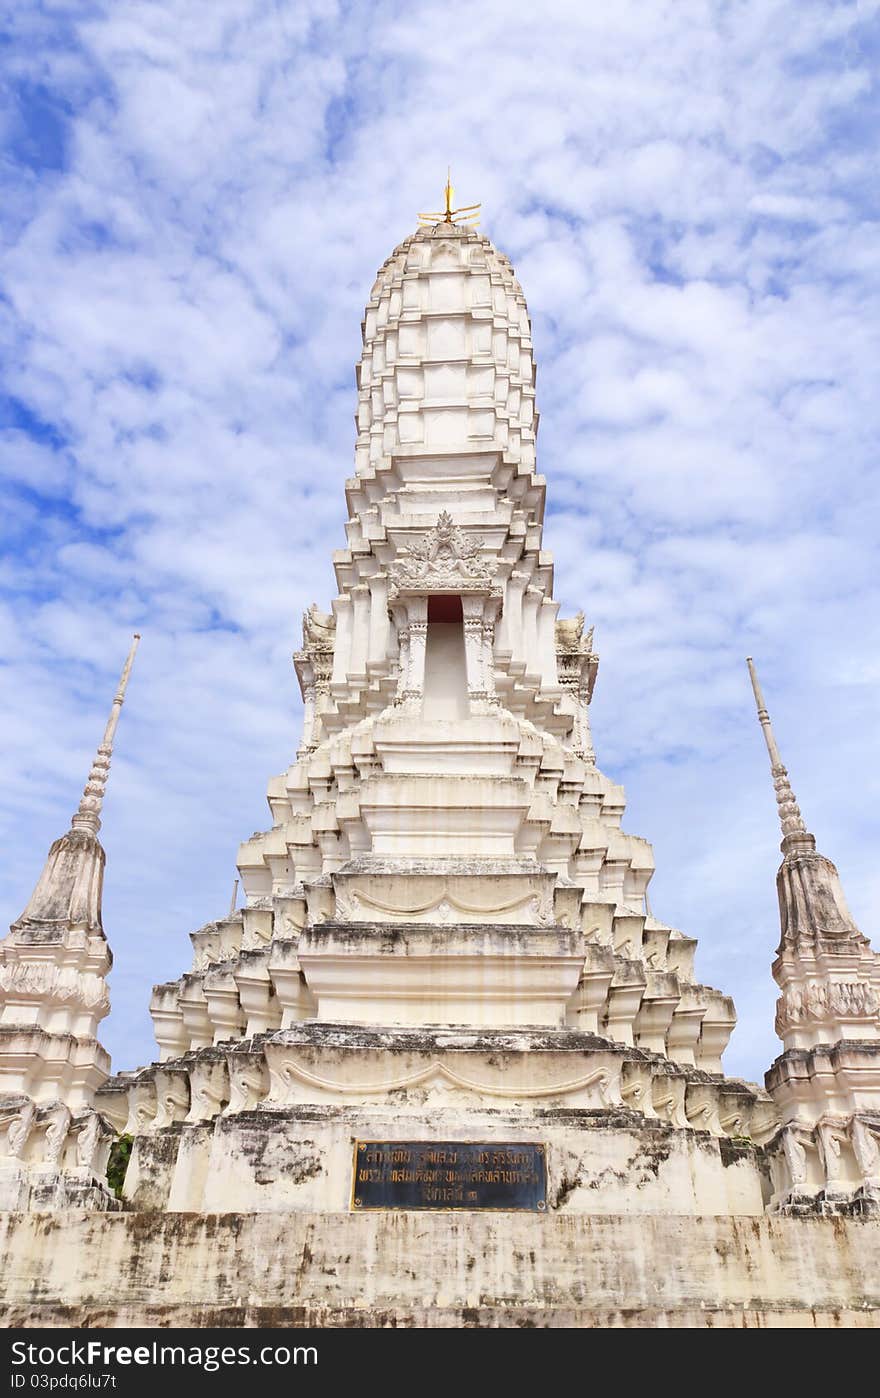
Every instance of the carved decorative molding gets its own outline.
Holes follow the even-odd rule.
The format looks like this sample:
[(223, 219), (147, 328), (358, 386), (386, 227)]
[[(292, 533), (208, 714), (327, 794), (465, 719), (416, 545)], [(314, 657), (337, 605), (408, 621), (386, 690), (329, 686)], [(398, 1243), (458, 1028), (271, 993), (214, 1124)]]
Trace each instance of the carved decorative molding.
[(190, 1107), (187, 1117), (187, 1121), (196, 1122), (212, 1119), (222, 1111), (228, 1100), (226, 1091), (227, 1083), (225, 1063), (213, 1061), (202, 1063), (196, 1061), (193, 1065), (190, 1074)]
[(128, 1093), (128, 1115), (123, 1132), (134, 1135), (149, 1128), (157, 1112), (155, 1086), (152, 1080), (132, 1084)]
[(802, 1024), (836, 1018), (874, 1018), (880, 1010), (880, 1001), (873, 987), (866, 982), (813, 982), (806, 986), (788, 986), (777, 1002), (776, 1031), (780, 1036), (793, 1027)]
[(302, 628), (303, 632), (303, 648), (312, 653), (316, 651), (332, 651), (335, 645), (336, 619), (334, 615), (322, 612), (313, 602), (303, 614)]
[(375, 1082), (346, 1082), (319, 1076), (311, 1072), (295, 1059), (288, 1059), (279, 1068), (269, 1064), (272, 1087), (268, 1100), (270, 1105), (280, 1105), (286, 1102), (291, 1081), (332, 1093), (357, 1096), (383, 1094), (415, 1088), (435, 1080), (444, 1081), (461, 1090), (504, 1099), (535, 1099), (566, 1096), (596, 1086), (603, 1106), (613, 1104), (619, 1097), (619, 1074), (603, 1067), (575, 1078), (544, 1086), (516, 1086), (482, 1082), (466, 1078), (437, 1059), (411, 1074)]
[(186, 1117), (190, 1106), (189, 1087), (185, 1072), (175, 1073), (160, 1068), (156, 1073), (157, 1110), (153, 1122), (153, 1129), (160, 1129)]
[(25, 1146), (36, 1120), (36, 1108), (32, 1100), (27, 1099), (22, 1104), (20, 1100), (12, 1109), (0, 1110), (0, 1129), (6, 1128), (5, 1144), (0, 1150), (0, 1155), (19, 1160), (22, 1158)]
[(578, 657), (591, 654), (595, 627), (591, 627), (585, 637), (583, 633), (585, 621), (584, 612), (580, 611), (572, 618), (557, 619), (555, 626), (555, 641), (558, 655)]
[(496, 568), (495, 560), (484, 560), (480, 554), (484, 539), (470, 534), (455, 524), (447, 510), (440, 513), (436, 526), (417, 542), (408, 544), (390, 569), (391, 594), (415, 588), (426, 591), (485, 590), (493, 585)]
[(548, 888), (537, 894), (530, 894), (502, 902), (483, 904), (466, 901), (444, 887), (443, 891), (417, 903), (393, 904), (377, 899), (363, 890), (342, 888), (336, 891), (335, 919), (345, 922), (372, 921), (377, 913), (390, 919), (417, 920), (450, 924), (460, 920), (461, 915), (498, 920), (516, 913), (528, 917), (529, 925), (550, 926), (556, 922), (553, 906), (552, 891)]
[(0, 965), (0, 988), (8, 995), (38, 996), (47, 1001), (78, 1004), (91, 1011), (99, 1008), (106, 1011), (109, 1007), (109, 993), (104, 978), (91, 971), (81, 972), (70, 966), (60, 967), (44, 962), (14, 962)]
[(820, 1198), (822, 1211), (848, 1210), (853, 1197), (865, 1194), (870, 1201), (876, 1200), (880, 1181), (880, 1115), (868, 1112), (849, 1116), (833, 1114), (821, 1117), (812, 1129), (798, 1122), (789, 1123), (779, 1134), (770, 1162), (774, 1177), (775, 1192), (770, 1211), (785, 1211), (792, 1202), (800, 1207), (809, 1196)]
[(253, 1061), (241, 1061), (240, 1057), (229, 1055), (227, 1059), (229, 1075), (230, 1098), (223, 1114), (229, 1115), (254, 1109), (265, 1094), (266, 1086), (266, 1074), (261, 1064)]
[(75, 1132), (77, 1165), (94, 1173), (100, 1148), (104, 1137), (109, 1134), (109, 1129), (96, 1112), (90, 1111)]
[(72, 1116), (67, 1106), (59, 1102), (48, 1111), (43, 1154), (43, 1163), (58, 1166), (66, 1142)]
[(850, 1137), (859, 1170), (866, 1180), (872, 1180), (880, 1176), (880, 1116), (871, 1121), (855, 1114), (850, 1123)]

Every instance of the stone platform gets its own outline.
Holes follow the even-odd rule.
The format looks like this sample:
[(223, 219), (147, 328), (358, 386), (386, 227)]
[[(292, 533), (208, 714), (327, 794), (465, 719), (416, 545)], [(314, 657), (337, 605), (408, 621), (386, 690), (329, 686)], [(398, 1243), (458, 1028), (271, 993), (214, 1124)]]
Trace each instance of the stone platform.
[(95, 1214), (70, 1212), (62, 1214), (0, 1215), (1, 1318), (5, 1325), (107, 1327), (119, 1326), (524, 1327), (880, 1327), (880, 1229), (862, 1220), (719, 1217), (616, 1216), (430, 1213)]

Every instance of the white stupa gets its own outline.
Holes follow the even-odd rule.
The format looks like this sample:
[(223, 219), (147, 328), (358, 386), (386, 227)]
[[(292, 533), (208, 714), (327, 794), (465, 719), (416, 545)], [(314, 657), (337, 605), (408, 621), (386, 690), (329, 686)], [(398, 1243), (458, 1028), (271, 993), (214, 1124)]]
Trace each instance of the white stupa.
[[(624, 790), (597, 767), (588, 713), (599, 662), (583, 615), (560, 620), (543, 532), (545, 481), (536, 468), (535, 368), (526, 302), (508, 259), (453, 209), (449, 186), (446, 208), (403, 241), (382, 266), (367, 304), (359, 366), (355, 474), (346, 483), (346, 545), (333, 556), (339, 592), (328, 611), (309, 607), (295, 664), (304, 699), (304, 735), (290, 767), (268, 784), (271, 825), (238, 850), (246, 906), (192, 933), (192, 966), (152, 992), (158, 1062), (92, 1085), (87, 1106), (134, 1141), (115, 1238), (129, 1217), (163, 1219), (138, 1246), (140, 1272), (114, 1313), (149, 1324), (171, 1306), (178, 1323), (208, 1314), (277, 1315), (280, 1292), (293, 1286), (301, 1313), (338, 1323), (365, 1306), (374, 1323), (455, 1323), (469, 1306), (497, 1324), (498, 1306), (590, 1324), (615, 1312), (612, 1290), (648, 1323), (683, 1323), (706, 1312), (771, 1317), (832, 1304), (844, 1315), (880, 1246), (875, 1225), (857, 1266), (834, 1237), (804, 1233), (826, 1214), (870, 1216), (880, 1212), (878, 959), (846, 914), (835, 871), (803, 829), (757, 688), (783, 813), (782, 945), (776, 966), (785, 1049), (762, 1088), (725, 1077), (721, 1059), (736, 1020), (731, 998), (700, 980), (695, 941), (648, 911), (651, 845), (622, 829)], [(596, 1273), (596, 1221), (623, 1269), (615, 1284)], [(309, 1254), (293, 1282), (277, 1256), (295, 1241)], [(238, 1220), (234, 1258), (225, 1242), (217, 1215)], [(763, 1241), (760, 1265), (749, 1259), (744, 1219)], [(727, 1260), (724, 1276), (706, 1273), (706, 1248)], [(648, 1294), (662, 1268), (664, 1303)]]

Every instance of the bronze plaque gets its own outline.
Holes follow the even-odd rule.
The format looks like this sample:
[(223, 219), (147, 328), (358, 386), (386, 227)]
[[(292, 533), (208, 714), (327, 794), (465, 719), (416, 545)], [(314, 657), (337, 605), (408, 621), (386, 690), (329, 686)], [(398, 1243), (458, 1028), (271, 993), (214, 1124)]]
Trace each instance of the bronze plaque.
[(450, 1209), (546, 1211), (546, 1169), (544, 1145), (531, 1142), (473, 1142), (355, 1141), (352, 1200), (353, 1209)]

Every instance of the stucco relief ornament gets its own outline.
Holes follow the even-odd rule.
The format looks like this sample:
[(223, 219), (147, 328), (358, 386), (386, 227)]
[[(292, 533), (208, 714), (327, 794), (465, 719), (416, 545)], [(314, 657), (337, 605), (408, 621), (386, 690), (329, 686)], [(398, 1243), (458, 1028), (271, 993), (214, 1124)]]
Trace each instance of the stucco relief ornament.
[(34, 1103), (28, 1099), (21, 1109), (16, 1109), (11, 1116), (0, 1114), (0, 1126), (8, 1125), (6, 1140), (6, 1148), (3, 1153), (14, 1159), (20, 1159), (35, 1121), (36, 1109)]
[(790, 1180), (793, 1187), (804, 1185), (807, 1179), (807, 1165), (806, 1150), (796, 1131), (792, 1129), (787, 1129), (782, 1134), (781, 1141)]
[(40, 994), (48, 988), (52, 980), (54, 969), (43, 964), (36, 965), (28, 963), (15, 963), (11, 964), (0, 964), (0, 989), (10, 993), (14, 992)]
[(645, 1083), (637, 1081), (631, 1081), (622, 1086), (621, 1091), (621, 1095), (626, 1103), (632, 1102), (637, 1110), (642, 1110), (641, 1104), (645, 1094)]
[(68, 1131), (71, 1120), (71, 1113), (67, 1106), (60, 1102), (51, 1110), (45, 1135), (44, 1162), (51, 1165), (57, 1165), (59, 1161), (67, 1139)]
[(146, 1130), (156, 1114), (155, 1086), (150, 1078), (140, 1083), (134, 1084), (128, 1094), (129, 1110), (128, 1118), (123, 1129), (125, 1133), (134, 1135), (141, 1131)]
[(212, 1071), (213, 1064), (195, 1064), (191, 1073), (190, 1088), (191, 1107), (187, 1119), (194, 1121), (209, 1120), (218, 1114), (227, 1103), (222, 1086), (218, 1084)]
[(442, 590), (454, 590), (464, 588), (483, 588), (492, 585), (495, 570), (492, 562), (483, 559), (480, 554), (484, 539), (469, 534), (454, 523), (449, 511), (442, 511), (436, 526), (417, 542), (408, 544), (390, 570), (393, 591), (410, 588)]
[(865, 982), (833, 982), (829, 985), (814, 982), (805, 987), (789, 986), (777, 1002), (776, 1031), (781, 1037), (786, 1030), (809, 1021), (821, 1021), (832, 1015), (872, 1019), (877, 1013), (879, 1002), (873, 987)]
[(167, 1081), (163, 1091), (157, 1091), (158, 1105), (153, 1124), (156, 1129), (171, 1125), (176, 1121), (184, 1118), (190, 1106), (188, 1086), (182, 1085), (175, 1080)]
[[(536, 923), (541, 926), (551, 926), (557, 921), (553, 903), (552, 889), (545, 888), (531, 900), (531, 907), (533, 911)], [(568, 925), (562, 916), (559, 924), (564, 926)]]
[(595, 628), (591, 626), (585, 637), (584, 633), (585, 617), (583, 611), (579, 611), (573, 618), (561, 618), (556, 621), (555, 630), (556, 650), (564, 654), (575, 654), (582, 655), (592, 653), (592, 648)]
[(139, 1102), (135, 1108), (135, 1121), (137, 1130), (145, 1130), (155, 1117), (155, 1105), (147, 1102)]
[[(341, 922), (353, 922), (361, 920), (363, 911), (357, 894), (343, 889), (335, 890), (335, 906), (333, 915), (335, 920)], [(329, 914), (325, 912), (317, 921), (327, 921)]]
[(880, 1007), (877, 994), (871, 985), (865, 982), (838, 982), (831, 985), (831, 1007), (839, 1014), (854, 1015), (871, 1018), (877, 1014)]
[(670, 1076), (662, 1080), (655, 1080), (652, 1091), (653, 1106), (657, 1115), (671, 1125), (686, 1128), (690, 1125), (687, 1119), (684, 1108), (685, 1085), (683, 1081)]
[(825, 1122), (820, 1121), (817, 1126), (816, 1135), (827, 1187), (837, 1183), (840, 1174), (841, 1158), (841, 1123)]
[(97, 1113), (90, 1112), (84, 1125), (79, 1129), (76, 1139), (77, 1165), (92, 1171), (95, 1169), (95, 1160), (102, 1133), (101, 1119)]
[(265, 1090), (264, 1073), (259, 1064), (249, 1062), (241, 1063), (229, 1059), (230, 1100), (222, 1114), (229, 1115), (254, 1109), (264, 1095)]
[(747, 1114), (741, 1111), (737, 1111), (732, 1114), (719, 1118), (721, 1128), (728, 1137), (734, 1137), (743, 1138), (749, 1136), (749, 1123)]
[(850, 1133), (853, 1149), (860, 1172), (865, 1179), (874, 1179), (880, 1176), (880, 1144), (877, 1139), (880, 1135), (880, 1117), (872, 1124), (858, 1116), (853, 1116), (850, 1125)]
[(109, 993), (103, 978), (92, 972), (78, 972), (74, 966), (57, 967), (43, 963), (36, 964), (19, 962), (0, 966), (0, 988), (10, 994), (38, 995), (47, 1001), (74, 1002), (90, 1009), (100, 1006), (109, 1008)]
[(336, 622), (335, 616), (322, 612), (313, 602), (303, 614), (303, 648), (310, 651), (315, 650), (333, 650), (335, 644)]

